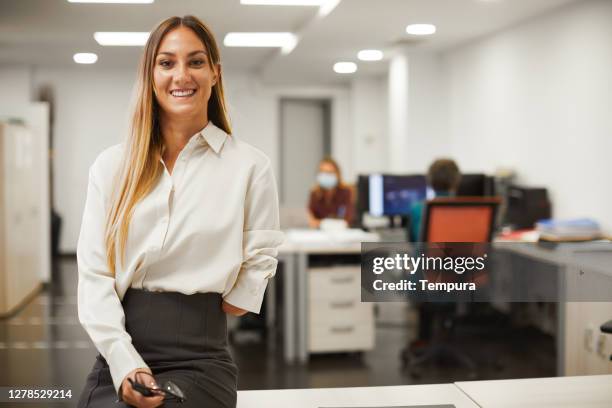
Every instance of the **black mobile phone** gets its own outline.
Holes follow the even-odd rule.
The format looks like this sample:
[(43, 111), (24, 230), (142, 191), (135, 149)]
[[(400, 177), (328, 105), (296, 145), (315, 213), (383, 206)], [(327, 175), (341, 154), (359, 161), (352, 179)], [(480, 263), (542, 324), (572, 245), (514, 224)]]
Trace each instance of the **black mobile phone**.
[(138, 392), (142, 394), (143, 396), (148, 397), (156, 395), (152, 390), (142, 384), (139, 383), (135, 381), (130, 378), (128, 378), (128, 380), (133, 389)]

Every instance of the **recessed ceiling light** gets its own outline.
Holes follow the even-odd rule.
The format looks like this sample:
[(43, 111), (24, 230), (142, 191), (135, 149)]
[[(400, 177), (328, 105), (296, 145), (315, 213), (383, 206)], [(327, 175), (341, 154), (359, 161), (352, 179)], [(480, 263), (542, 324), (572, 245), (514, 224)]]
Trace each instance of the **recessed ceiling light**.
[(68, 2), (73, 3), (103, 3), (122, 4), (120, 3), (129, 4), (149, 4), (154, 2), (154, 0), (68, 0)]
[(294, 46), (297, 40), (294, 34), (287, 32), (229, 32), (224, 38), (223, 44), (228, 47), (281, 47), (284, 49), (290, 48)]
[(107, 46), (144, 46), (149, 36), (149, 32), (97, 32), (93, 34), (95, 39), (100, 45)]
[(353, 73), (357, 71), (357, 66), (355, 63), (351, 62), (338, 62), (334, 64), (333, 69), (336, 73), (343, 74), (348, 74)]
[(435, 33), (436, 31), (436, 27), (432, 24), (411, 24), (406, 27), (406, 31), (408, 34), (415, 35), (431, 35)]
[(383, 55), (382, 51), (374, 49), (365, 49), (367, 50), (363, 50), (359, 51), (358, 56), (357, 54), (359, 60), (366, 61), (377, 61), (382, 60), (383, 56)]
[(268, 5), (291, 6), (320, 6), (329, 0), (240, 0), (240, 3), (244, 5)]
[(98, 56), (94, 53), (77, 53), (73, 55), (73, 59), (76, 63), (81, 64), (92, 64), (94, 63), (98, 60)]

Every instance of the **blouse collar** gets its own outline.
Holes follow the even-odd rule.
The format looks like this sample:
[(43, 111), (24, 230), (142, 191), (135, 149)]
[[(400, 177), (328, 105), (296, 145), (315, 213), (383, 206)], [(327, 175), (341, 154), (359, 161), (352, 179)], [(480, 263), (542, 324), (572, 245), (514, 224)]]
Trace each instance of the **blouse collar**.
[(221, 129), (217, 127), (209, 120), (208, 124), (199, 132), (198, 132), (200, 140), (208, 144), (213, 150), (218, 155), (223, 146), (228, 135)]

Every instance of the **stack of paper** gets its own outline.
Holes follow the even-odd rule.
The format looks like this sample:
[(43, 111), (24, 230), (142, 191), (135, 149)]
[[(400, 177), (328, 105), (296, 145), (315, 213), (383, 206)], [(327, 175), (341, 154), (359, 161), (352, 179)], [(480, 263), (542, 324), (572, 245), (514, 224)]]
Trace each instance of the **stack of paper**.
[(369, 233), (359, 229), (349, 229), (333, 231), (309, 230), (303, 230), (295, 229), (293, 230), (286, 231), (286, 242), (291, 244), (306, 245), (326, 245), (342, 243), (379, 242), (379, 235), (374, 233)]
[(540, 240), (557, 241), (581, 241), (598, 239), (602, 237), (602, 232), (598, 223), (592, 219), (584, 218), (579, 219), (559, 220), (544, 220), (536, 223), (536, 229), (540, 234)]

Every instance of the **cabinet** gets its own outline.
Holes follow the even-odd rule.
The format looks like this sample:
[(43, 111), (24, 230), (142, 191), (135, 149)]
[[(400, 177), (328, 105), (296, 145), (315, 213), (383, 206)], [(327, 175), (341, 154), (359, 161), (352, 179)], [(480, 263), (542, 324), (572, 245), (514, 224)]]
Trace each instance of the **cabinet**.
[(40, 188), (37, 175), (38, 164), (34, 153), (32, 133), (24, 126), (0, 122), (0, 316), (4, 316), (12, 312), (40, 286), (39, 268), (41, 263), (41, 250), (39, 239), (43, 231), (39, 209)]
[(374, 326), (373, 303), (361, 303), (360, 272), (360, 266), (336, 266), (327, 268), (309, 268), (308, 273), (309, 284), (308, 297), (308, 323), (309, 327), (308, 352), (312, 353), (325, 352), (363, 351), (372, 349), (374, 345), (374, 339), (375, 333)]

